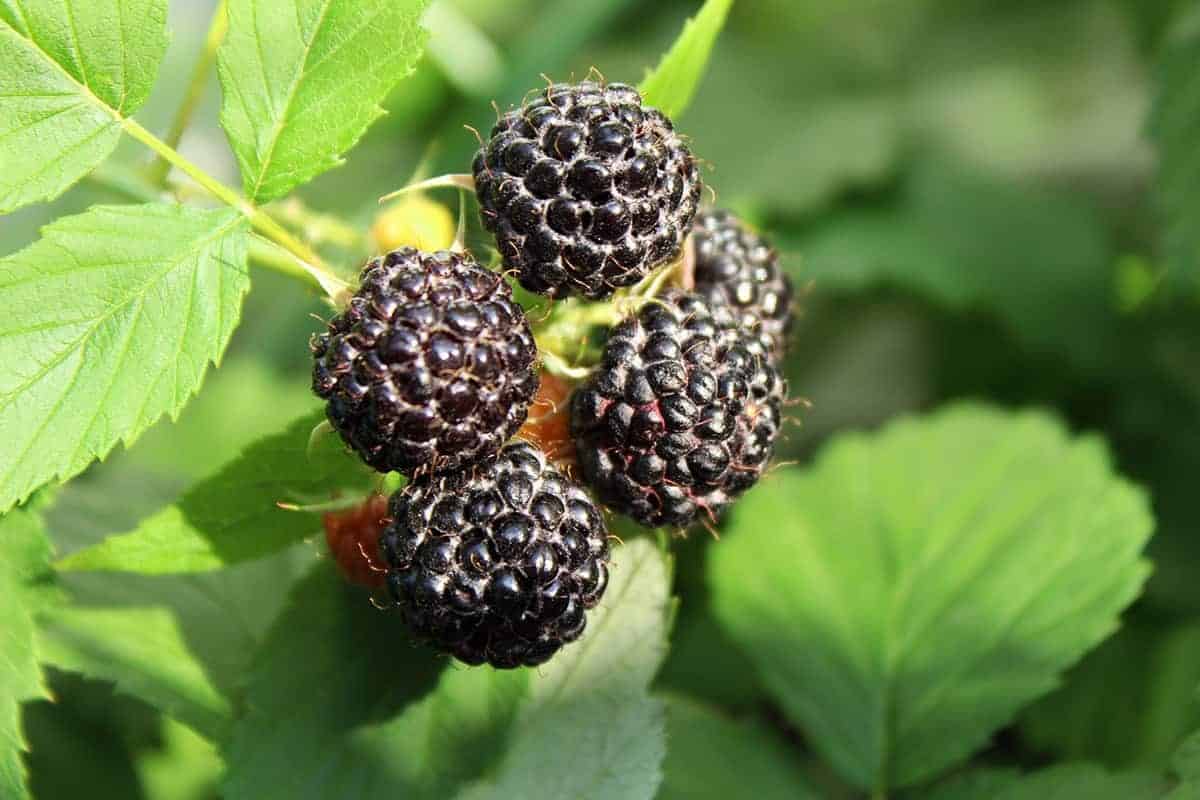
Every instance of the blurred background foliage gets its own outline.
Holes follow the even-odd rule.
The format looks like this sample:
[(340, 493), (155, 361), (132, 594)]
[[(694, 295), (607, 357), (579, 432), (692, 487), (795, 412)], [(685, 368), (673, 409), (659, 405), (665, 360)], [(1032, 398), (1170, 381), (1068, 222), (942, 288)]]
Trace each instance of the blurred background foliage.
[[(678, 126), (692, 138), (718, 202), (737, 209), (773, 236), (794, 279), (808, 290), (788, 370), (792, 391), (813, 404), (781, 447), (780, 459), (803, 462), (830, 434), (966, 397), (1053, 408), (1076, 429), (1101, 431), (1113, 447), (1120, 470), (1149, 488), (1159, 526), (1150, 548), (1156, 572), (1121, 632), (1071, 671), (1064, 686), (1022, 714), (984, 757), (1033, 764), (1060, 757), (1093, 759), (1113, 767), (1160, 766), (1183, 734), (1200, 722), (1200, 543), (1195, 486), (1200, 465), (1200, 295), (1195, 273), (1167, 268), (1164, 226), (1153, 192), (1156, 154), (1145, 132), (1164, 46), (1189, 9), (1179, 0), (737, 0), (700, 93)], [(638, 81), (698, 5), (690, 0), (438, 0), (427, 18), (433, 34), (427, 56), (347, 163), (301, 190), (310, 208), (340, 213), (365, 233), (378, 210), (377, 197), (406, 183), (432, 143), (434, 171), (466, 171), (476, 140), (465, 124), (487, 131), (493, 99), (504, 108), (549, 77), (582, 77), (594, 65), (610, 80)], [(68, 552), (136, 522), (261, 435), (278, 430), (315, 403), (308, 390), (304, 338), (323, 309), (310, 295), (276, 275), (259, 271), (228, 357), (176, 423), (164, 423), (63, 490), (49, 522), (60, 552)], [(219, 764), (209, 744), (104, 684), (55, 673), (51, 683), (60, 703), (36, 703), (28, 710), (32, 779), (38, 798), (74, 797), (82, 784), (96, 797), (199, 798), (214, 796)], [(792, 747), (805, 747), (756, 687), (747, 660), (718, 629), (707, 608), (702, 575), (708, 540), (696, 535), (679, 547), (677, 582), (683, 602), (660, 685), (675, 695), (721, 706)], [(173, 43), (142, 122), (165, 130), (201, 43), (214, 1), (172, 2)], [(0, 223), (0, 252), (13, 252), (34, 239), (39, 225), (99, 201), (126, 202), (111, 178), (144, 156), (126, 142), (106, 168), (53, 204), (21, 210)], [(218, 90), (215, 79), (181, 149), (216, 175), (234, 182), (235, 167), (217, 123)], [(241, 581), (205, 576), (161, 583), (164, 601), (183, 613)], [(283, 598), (293, 570), (275, 570), (270, 594)], [(274, 600), (259, 598), (237, 604), (269, 618)], [(313, 544), (286, 556), (291, 561), (316, 558)], [(73, 589), (87, 593), (88, 576), (71, 577)], [(213, 652), (231, 642), (213, 632)]]

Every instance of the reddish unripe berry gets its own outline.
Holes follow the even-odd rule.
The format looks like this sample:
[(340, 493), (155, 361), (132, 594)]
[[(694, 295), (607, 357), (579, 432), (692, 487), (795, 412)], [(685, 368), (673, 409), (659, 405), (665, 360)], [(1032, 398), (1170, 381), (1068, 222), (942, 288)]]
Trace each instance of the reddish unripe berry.
[(340, 572), (349, 582), (372, 589), (381, 588), (385, 585), (386, 572), (379, 556), (379, 538), (388, 521), (388, 499), (382, 495), (372, 495), (362, 504), (342, 511), (328, 512), (323, 515), (323, 522), (327, 544)]

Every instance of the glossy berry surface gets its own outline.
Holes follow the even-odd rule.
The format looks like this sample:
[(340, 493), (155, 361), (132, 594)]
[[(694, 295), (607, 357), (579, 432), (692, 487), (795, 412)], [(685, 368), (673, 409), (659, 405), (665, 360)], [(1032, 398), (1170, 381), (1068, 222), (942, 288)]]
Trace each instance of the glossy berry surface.
[(782, 355), (793, 319), (792, 307), (793, 291), (790, 280), (779, 266), (777, 253), (766, 240), (750, 230), (731, 213), (721, 210), (711, 210), (699, 213), (693, 226), (695, 291), (716, 302), (725, 302), (735, 310), (743, 327), (747, 329), (758, 327), (765, 336), (774, 358)]
[(503, 115), (474, 159), (473, 173), (484, 226), (494, 233), (506, 267), (515, 271), (523, 287), (551, 297), (580, 295), (597, 300), (619, 288), (637, 283), (656, 267), (677, 258), (696, 212), (702, 185), (694, 158), (665, 115), (643, 105), (637, 90), (623, 84), (583, 83), (551, 85), (521, 106)]
[(312, 338), (312, 387), (327, 403), (327, 417), (346, 442), (374, 469), (411, 475), (452, 470), (495, 453), (521, 427), (537, 388), (536, 349), (528, 321), (503, 278), (477, 265), (468, 255), (445, 251), (429, 254), (406, 247), (370, 261), (363, 271), (361, 284), (345, 311), (330, 321), (327, 332)]
[(586, 626), (586, 612), (600, 601), (608, 582), (608, 541), (604, 518), (583, 489), (550, 465), (540, 450), (522, 441), (505, 446), (497, 458), (450, 475), (419, 478), (391, 497), (391, 522), (383, 534), (381, 549), (389, 569), (387, 585), (413, 634), (468, 664), (488, 663), (499, 668), (539, 665), (581, 635)]
[(581, 473), (605, 504), (647, 526), (685, 527), (704, 515), (712, 519), (759, 478), (770, 459), (780, 428), (785, 385), (755, 333), (740, 330), (731, 308), (694, 294), (672, 293), (647, 304), (612, 330), (600, 366), (572, 398), (571, 419)]
[(349, 582), (369, 588), (381, 588), (384, 584), (385, 570), (379, 557), (379, 542), (388, 514), (388, 502), (385, 496), (376, 494), (369, 497), (361, 504), (345, 510), (325, 513), (322, 519), (327, 544), (338, 569)]

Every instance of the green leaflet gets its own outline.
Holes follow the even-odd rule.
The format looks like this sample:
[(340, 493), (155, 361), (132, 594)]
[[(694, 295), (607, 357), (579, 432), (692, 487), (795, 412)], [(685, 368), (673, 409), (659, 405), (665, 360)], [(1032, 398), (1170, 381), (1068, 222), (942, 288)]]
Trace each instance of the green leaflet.
[(428, 0), (229, 0), (229, 34), (219, 53), (218, 71), (224, 92), (221, 119), (241, 168), (245, 193), (256, 202), (277, 198), (341, 162), (341, 158), (383, 112), (379, 104), (398, 81), (410, 74), (423, 49), (424, 34), (418, 22)]
[(640, 86), (645, 103), (659, 109), (669, 118), (678, 118), (690, 103), (701, 81), (713, 47), (734, 0), (708, 0), (694, 18), (687, 21), (682, 32), (654, 70), (644, 78)]
[(177, 415), (202, 380), (209, 363), (219, 360), (238, 320), (242, 298), (247, 290), (245, 221), (233, 210), (207, 211), (171, 205), (150, 204), (129, 206), (100, 206), (45, 227), (42, 240), (0, 261), (0, 305), (7, 311), (0, 323), (0, 442), (0, 512), (51, 480), (74, 476), (121, 441), (128, 443), (164, 414)]
[(189, 649), (175, 616), (163, 608), (93, 608), (66, 606), (48, 612), (41, 622), (39, 649), (42, 661), (59, 668), (114, 682), (121, 691), (147, 702), (213, 741), (221, 741), (232, 715), (230, 704), (212, 683)]
[(0, 0), (0, 171), (0, 215), (27, 204), (57, 196), (103, 161), (116, 147), (122, 120), (136, 112), (148, 96), (168, 41), (165, 27), (167, 0)]
[(57, 566), (64, 570), (114, 570), (155, 574), (211, 570), (271, 554), (321, 530), (319, 515), (282, 509), (276, 503), (283, 501), (301, 504), (327, 502), (339, 488), (351, 487), (365, 494), (372, 477), (343, 447), (336, 436), (327, 436), (308, 452), (310, 433), (324, 418), (322, 411), (302, 416), (280, 433), (262, 438), (210, 477), (195, 485), (176, 503), (143, 520), (134, 531), (114, 535), (63, 560)]
[(854, 784), (879, 790), (913, 784), (963, 760), (1026, 703), (1055, 686), (1059, 673), (1112, 631), (1118, 614), (1137, 594), (1149, 570), (1140, 554), (1154, 524), (1143, 494), (1115, 474), (1103, 445), (1094, 438), (1071, 439), (1053, 417), (967, 405), (892, 424), (878, 434), (838, 436), (809, 469), (786, 471), (748, 495), (734, 511), (730, 529), (708, 564), (716, 615), (756, 663), (766, 686), (810, 737), (817, 750)]

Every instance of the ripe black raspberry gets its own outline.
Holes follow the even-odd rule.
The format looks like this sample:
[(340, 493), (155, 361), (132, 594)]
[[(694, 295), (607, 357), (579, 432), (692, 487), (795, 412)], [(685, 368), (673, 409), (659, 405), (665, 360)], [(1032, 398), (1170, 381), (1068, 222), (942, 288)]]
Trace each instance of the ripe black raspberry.
[(467, 664), (489, 663), (499, 668), (541, 664), (584, 631), (587, 610), (595, 606), (607, 587), (608, 542), (603, 517), (581, 487), (562, 476), (533, 445), (517, 442), (507, 445), (495, 460), (477, 464), (457, 473), (418, 479), (394, 495), (389, 506), (392, 519), (382, 538), (382, 555), (389, 566), (388, 585), (412, 632)]
[(595, 299), (606, 297), (619, 287), (635, 284), (658, 266), (677, 258), (697, 209), (702, 186), (695, 160), (664, 114), (644, 106), (637, 90), (622, 84), (601, 84), (588, 81), (576, 85), (554, 84), (517, 109), (506, 113), (493, 128), (490, 141), (477, 153), (472, 167), (484, 225), (495, 234), (506, 266), (515, 270), (526, 289), (555, 298), (578, 294)]
[(528, 321), (503, 278), (478, 266), (468, 255), (445, 251), (429, 254), (406, 247), (370, 261), (363, 270), (361, 285), (344, 312), (331, 320), (327, 332), (313, 338), (311, 345), (314, 358), (312, 381), (314, 392), (326, 400), (329, 422), (369, 465), (380, 471), (396, 470), (406, 474), (450, 470), (495, 453), (520, 428), (537, 388), (536, 349)]
[(703, 512), (714, 518), (738, 495), (757, 481), (771, 456), (780, 427), (784, 382), (756, 336), (738, 329), (732, 309), (694, 294), (672, 293), (643, 306), (637, 314), (622, 321), (611, 332), (600, 368), (572, 398), (572, 425), (581, 470), (602, 501), (647, 526), (688, 526)]
[(693, 226), (695, 291), (713, 300), (726, 302), (737, 312), (741, 326), (747, 329), (759, 328), (765, 336), (774, 358), (783, 354), (793, 317), (792, 308), (793, 289), (789, 278), (779, 267), (777, 254), (767, 241), (749, 230), (731, 213), (721, 210), (702, 211), (697, 217)]

